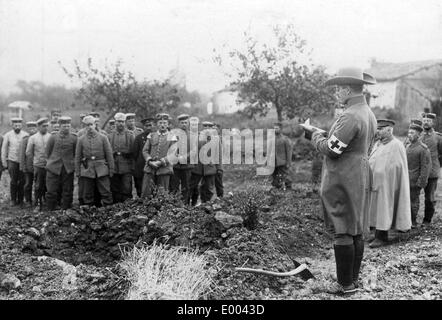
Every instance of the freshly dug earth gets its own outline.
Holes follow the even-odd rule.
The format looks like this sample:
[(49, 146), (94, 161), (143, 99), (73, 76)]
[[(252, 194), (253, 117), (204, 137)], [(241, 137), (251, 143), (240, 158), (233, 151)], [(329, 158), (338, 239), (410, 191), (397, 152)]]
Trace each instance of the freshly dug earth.
[[(326, 286), (334, 280), (335, 269), (330, 235), (324, 231), (319, 197), (309, 181), (310, 162), (298, 162), (293, 167), (294, 190), (276, 191), (271, 189), (266, 179), (253, 177), (255, 172), (248, 166), (225, 166), (225, 198), (194, 208), (184, 207), (177, 197), (161, 194), (153, 200), (133, 200), (107, 208), (74, 209), (65, 211), (33, 213), (28, 209), (9, 208), (6, 202), (1, 203), (0, 236), (0, 281), (3, 274), (13, 275), (22, 282), (17, 289), (0, 289), (0, 299), (123, 299), (128, 286), (117, 265), (123, 249), (150, 243), (155, 239), (166, 244), (196, 248), (210, 257), (210, 267), (218, 269), (213, 290), (203, 298), (210, 299), (337, 299), (325, 293)], [(363, 289), (351, 299), (441, 299), (441, 220), (437, 215), (433, 227), (413, 231), (407, 241), (401, 241), (380, 249), (367, 249), (362, 272)], [(235, 267), (260, 268), (273, 271), (290, 271), (296, 267), (294, 260), (306, 264), (316, 277), (304, 283), (298, 276), (283, 278), (236, 272)]]

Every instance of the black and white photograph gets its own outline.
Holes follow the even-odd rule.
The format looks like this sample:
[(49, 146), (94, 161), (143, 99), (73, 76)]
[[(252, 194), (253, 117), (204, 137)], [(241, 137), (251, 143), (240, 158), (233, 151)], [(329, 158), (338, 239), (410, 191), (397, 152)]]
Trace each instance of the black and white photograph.
[(0, 300), (108, 300), (176, 301), (161, 310), (170, 318), (271, 317), (277, 307), (267, 304), (277, 301), (292, 303), (307, 300), (442, 300), (442, 181), (442, 74), (442, 2), (438, 0), (49, 0), (0, 0)]

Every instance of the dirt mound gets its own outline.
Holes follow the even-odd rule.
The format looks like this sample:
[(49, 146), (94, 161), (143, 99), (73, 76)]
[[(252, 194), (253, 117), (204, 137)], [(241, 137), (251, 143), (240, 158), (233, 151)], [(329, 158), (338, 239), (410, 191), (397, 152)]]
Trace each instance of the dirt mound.
[[(290, 191), (273, 191), (264, 183), (256, 181), (248, 189), (194, 208), (184, 206), (177, 196), (160, 193), (155, 199), (132, 200), (106, 208), (79, 208), (66, 211), (31, 213), (9, 219), (0, 230), (0, 238), (5, 240), (5, 248), (10, 254), (21, 255), (32, 259), (31, 255), (55, 257), (76, 266), (78, 275), (85, 268), (84, 276), (80, 277), (85, 288), (76, 290), (76, 298), (93, 297), (116, 298), (124, 292), (124, 283), (117, 284), (119, 278), (115, 277), (101, 285), (91, 285), (91, 281), (99, 282), (101, 278), (92, 278), (87, 275), (93, 273), (89, 268), (98, 268), (99, 275), (111, 268), (118, 275), (116, 264), (121, 257), (122, 249), (151, 243), (155, 240), (173, 246), (183, 246), (195, 248), (210, 255), (214, 265), (223, 265), (217, 276), (216, 288), (211, 298), (230, 298), (235, 299), (268, 297), (302, 284), (302, 280), (295, 277), (277, 280), (273, 278), (235, 272), (233, 268), (242, 266), (277, 271), (288, 271), (295, 268), (294, 259), (304, 263), (303, 257), (318, 254), (328, 241), (329, 236), (323, 233), (319, 209), (319, 197), (308, 188), (300, 184)], [(13, 268), (9, 265), (5, 270)]]

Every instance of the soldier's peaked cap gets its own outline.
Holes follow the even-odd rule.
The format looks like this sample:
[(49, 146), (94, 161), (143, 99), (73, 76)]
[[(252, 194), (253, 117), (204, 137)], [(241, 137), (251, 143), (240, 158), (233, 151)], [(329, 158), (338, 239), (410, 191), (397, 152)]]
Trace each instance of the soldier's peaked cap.
[(214, 125), (213, 122), (207, 121), (203, 121), (202, 124), (204, 126), (213, 126)]
[(436, 114), (434, 113), (424, 113), (422, 117), (425, 118), (436, 119)]
[(121, 113), (116, 113), (114, 117), (115, 121), (125, 121), (127, 118), (127, 114)]
[(147, 122), (151, 122), (155, 120), (154, 117), (147, 117), (143, 119), (142, 118), (141, 122), (143, 125)]
[(412, 124), (416, 124), (420, 126), (422, 126), (422, 124), (423, 124), (421, 120), (417, 119), (411, 119), (410, 123)]
[(380, 127), (384, 127), (391, 126), (391, 127), (395, 125), (395, 121), (388, 119), (381, 119), (377, 120), (377, 126)]
[(115, 123), (115, 119), (111, 119), (107, 122), (109, 122), (109, 124), (114, 124)]
[(190, 116), (187, 114), (181, 114), (176, 118), (179, 120), (185, 120), (189, 118)]
[(170, 115), (167, 113), (160, 113), (156, 114), (156, 120), (170, 120)]
[(15, 118), (11, 118), (11, 122), (14, 123), (22, 123), (23, 121), (23, 119), (19, 117), (13, 117)]
[(48, 123), (49, 121), (49, 119), (45, 117), (41, 118), (37, 120), (37, 125), (41, 125), (45, 123)]
[(26, 126), (29, 127), (35, 127), (37, 126), (37, 122), (35, 121), (28, 121), (27, 123), (26, 121)]
[(84, 124), (94, 124), (95, 122), (95, 118), (91, 115), (87, 115), (89, 116), (85, 116), (82, 121), (83, 121)]
[(135, 119), (135, 115), (136, 117), (135, 113), (126, 113), (125, 116), (126, 116), (126, 120), (128, 120)]
[(59, 124), (67, 124), (71, 123), (72, 119), (70, 116), (63, 116), (58, 119)]
[(412, 124), (414, 123), (410, 124), (409, 129), (411, 129), (421, 132), (423, 131), (423, 127), (417, 124)]
[(375, 78), (371, 75), (367, 73), (363, 72), (363, 70), (359, 68), (355, 67), (346, 67), (338, 70), (338, 71), (336, 76), (326, 81), (325, 84), (326, 86), (335, 85), (355, 85), (370, 84), (368, 85), (376, 84)]
[(100, 114), (97, 112), (91, 112), (87, 115), (92, 116), (96, 118), (100, 118)]

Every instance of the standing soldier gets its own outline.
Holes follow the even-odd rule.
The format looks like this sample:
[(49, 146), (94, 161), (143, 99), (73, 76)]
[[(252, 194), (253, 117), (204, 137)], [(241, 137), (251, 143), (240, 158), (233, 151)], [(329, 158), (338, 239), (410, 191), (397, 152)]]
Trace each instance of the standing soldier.
[(373, 142), (377, 128), (377, 122), (373, 113), (367, 104), (363, 92), (363, 84), (376, 84), (375, 79), (358, 68), (345, 68), (339, 70), (337, 76), (327, 81), (325, 85), (338, 85), (337, 95), (340, 103), (344, 105), (346, 109), (332, 126), (328, 136), (324, 137), (322, 132), (314, 127), (311, 141), (319, 152), (325, 154), (320, 193), (323, 205), (325, 225), (331, 228), (334, 234), (334, 250), (338, 283), (327, 292), (334, 294), (350, 294), (355, 292), (358, 285), (359, 273), (363, 256), (364, 246), (363, 233), (368, 232), (369, 188), (370, 175), (368, 159), (368, 152)]
[(3, 167), (1, 159), (1, 152), (3, 141), (3, 137), (4, 136), (0, 135), (0, 180), (1, 182), (2, 173), (4, 168)]
[(220, 140), (220, 160), (219, 164), (216, 165), (215, 186), (216, 194), (218, 198), (222, 198), (224, 194), (223, 177), (223, 171), (222, 156), (221, 158), (222, 152), (222, 135), (221, 126), (218, 124), (214, 124), (214, 129), (217, 130), (218, 135)]
[(34, 190), (35, 206), (41, 210), (42, 210), (43, 206), (43, 199), (45, 195), (46, 191), (46, 164), (47, 160), (46, 155), (46, 148), (50, 135), (48, 132), (48, 118), (42, 118), (37, 121), (38, 128), (38, 132), (30, 137), (26, 149), (26, 157), (33, 158), (34, 176), (34, 183), (35, 181)]
[(28, 142), (29, 137), (33, 135), (37, 132), (37, 122), (31, 121), (26, 123), (26, 125), (29, 135), (23, 138), (20, 144), (19, 154), (20, 164), (19, 169), (23, 172), (25, 180), (24, 185), (24, 198), (26, 203), (31, 207), (33, 206), (32, 197), (32, 190), (34, 178), (34, 174), (33, 161), (32, 156), (31, 158), (26, 156), (26, 149)]
[(110, 177), (112, 177), (114, 170), (114, 162), (111, 147), (108, 138), (104, 135), (96, 131), (95, 120), (94, 116), (87, 116), (82, 120), (87, 126), (87, 130), (86, 134), (79, 138), (77, 142), (75, 154), (75, 171), (77, 176), (84, 178), (83, 186), (84, 190), (83, 199), (85, 205), (93, 205), (95, 190), (97, 190), (101, 196), (102, 201), (105, 206), (112, 204), (112, 194), (110, 188)]
[(273, 178), (272, 185), (279, 189), (285, 184), (286, 189), (292, 189), (292, 183), (290, 177), (290, 169), (292, 158), (292, 144), (290, 140), (287, 136), (283, 135), (281, 131), (282, 127), (282, 123), (278, 122), (274, 124), (275, 136), (275, 168), (271, 178)]
[(60, 126), (56, 119), (55, 121), (54, 119), (50, 121), (51, 127), (51, 133), (56, 133), (58, 132), (60, 127)]
[(115, 119), (110, 119), (108, 122), (107, 126), (106, 127), (106, 131), (109, 136), (112, 132), (114, 132), (116, 128), (116, 126)]
[(126, 116), (126, 122), (127, 130), (133, 134), (134, 136), (135, 137), (140, 134), (144, 132), (142, 128), (136, 127), (135, 118), (135, 113), (127, 113)]
[(143, 186), (142, 197), (147, 197), (152, 195), (154, 186), (161, 188), (165, 191), (169, 190), (170, 177), (173, 173), (173, 165), (176, 159), (177, 138), (172, 134), (168, 130), (170, 116), (166, 113), (162, 113), (157, 116), (157, 125), (158, 131), (150, 133), (147, 137), (143, 150), (143, 155), (146, 162), (144, 169), (145, 174), (143, 180)]
[[(185, 204), (190, 204), (190, 182), (192, 165), (190, 163), (190, 159), (189, 155), (190, 151), (190, 143), (189, 120), (189, 114), (182, 114), (177, 117), (177, 119), (179, 122), (179, 129), (183, 130), (186, 135), (186, 141), (181, 141), (179, 136), (176, 138), (178, 139), (177, 146), (178, 154), (180, 153), (179, 151), (180, 147), (186, 149), (186, 154), (185, 159), (179, 159), (178, 163), (174, 165), (173, 170), (173, 174), (171, 178), (171, 192), (177, 193), (180, 189), (181, 184), (181, 190), (182, 198)], [(183, 145), (186, 144), (186, 147)]]
[(19, 168), (19, 150), (20, 144), (23, 138), (29, 134), (21, 129), (23, 120), (20, 118), (12, 118), (11, 120), (13, 129), (7, 132), (4, 136), (1, 154), (2, 166), (8, 169), (10, 177), (10, 187), (11, 205), (20, 205), (23, 203), (24, 191), (24, 174)]
[(432, 168), (431, 161), (431, 155), (428, 147), (419, 140), (423, 130), (422, 126), (415, 122), (410, 124), (408, 135), (408, 143), (406, 147), (410, 186), (411, 216), (412, 228), (416, 228), (418, 224), (416, 220), (420, 204), (419, 198), (422, 189), (426, 187), (431, 168)]
[[(77, 190), (79, 205), (84, 205), (84, 201), (83, 197), (84, 191), (84, 179), (80, 176), (77, 177), (78, 181), (77, 186), (78, 184), (78, 190)], [(77, 133), (77, 139), (78, 139), (85, 134), (86, 134), (87, 131), (87, 127), (83, 120), (87, 115), (81, 112), (80, 117), (81, 128)]]
[(106, 136), (108, 135), (106, 131), (100, 128), (101, 119), (100, 118), (100, 114), (97, 112), (90, 112), (89, 115), (94, 117), (95, 119), (95, 129), (97, 132), (102, 134)]
[[(198, 200), (199, 193), (202, 203), (212, 200), (211, 199), (214, 193), (213, 191), (215, 182), (215, 178), (217, 170), (217, 164), (202, 164), (200, 157), (198, 157), (198, 163), (192, 168), (191, 175), (190, 190), (191, 188), (191, 205), (195, 206)], [(201, 147), (207, 143), (211, 137), (209, 133), (213, 127), (213, 123), (205, 120), (202, 124), (203, 129), (198, 140), (198, 152), (200, 151)], [(199, 189), (200, 181), (202, 180), (200, 190)]]
[(133, 134), (128, 131), (125, 127), (125, 123), (126, 117), (124, 113), (117, 113), (115, 116), (116, 126), (116, 130), (109, 135), (109, 139), (113, 153), (115, 168), (114, 174), (111, 180), (111, 189), (114, 203), (123, 202), (128, 199), (132, 198), (132, 181), (133, 159), (132, 152), (134, 141)]
[(427, 146), (429, 150), (431, 155), (431, 159), (432, 167), (429, 175), (428, 182), (424, 190), (425, 192), (425, 207), (423, 223), (427, 225), (431, 223), (432, 218), (435, 212), (435, 192), (437, 187), (437, 183), (440, 167), (439, 157), (442, 155), (442, 137), (437, 134), (433, 129), (436, 116), (434, 113), (424, 113), (422, 119), (424, 131), (421, 137), (421, 141)]
[(134, 141), (132, 154), (134, 161), (134, 169), (133, 173), (135, 185), (136, 190), (138, 197), (141, 197), (143, 184), (145, 161), (143, 154), (143, 148), (147, 139), (148, 135), (152, 132), (152, 123), (155, 119), (151, 117), (147, 117), (141, 121), (144, 127), (144, 132), (136, 136)]
[(86, 133), (86, 126), (83, 122), (83, 120), (86, 115), (87, 114), (82, 113), (78, 116), (80, 117), (80, 121), (81, 127), (78, 131), (77, 134), (77, 138), (78, 138), (84, 134)]
[(60, 190), (62, 195), (61, 204), (61, 209), (66, 210), (72, 207), (74, 182), (74, 158), (77, 141), (77, 135), (70, 132), (71, 128), (71, 117), (64, 116), (59, 118), (60, 130), (58, 133), (52, 134), (48, 141), (46, 150), (47, 162), (46, 167), (47, 173), (46, 177), (47, 201), (48, 210), (55, 210), (58, 201), (58, 197)]

